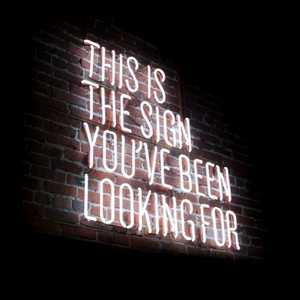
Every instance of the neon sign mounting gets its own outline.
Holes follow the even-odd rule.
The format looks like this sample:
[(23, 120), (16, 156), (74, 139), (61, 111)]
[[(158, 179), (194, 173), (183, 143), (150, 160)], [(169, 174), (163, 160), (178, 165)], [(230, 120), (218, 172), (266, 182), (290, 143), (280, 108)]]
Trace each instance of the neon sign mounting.
[[(142, 69), (138, 60), (132, 56), (126, 58), (122, 54), (116, 55), (115, 50), (109, 51), (91, 40), (84, 40), (84, 44), (88, 47), (90, 53), (88, 79), (82, 80), (82, 86), (88, 87), (89, 95), (89, 120), (93, 120), (95, 114), (100, 115), (102, 122), (92, 131), (88, 120), (82, 124), (89, 145), (88, 162), (88, 169), (99, 168), (106, 173), (114, 173), (129, 180), (135, 178), (137, 170), (137, 161), (143, 157), (143, 166), (147, 174), (148, 190), (143, 190), (139, 187), (135, 189), (127, 182), (121, 184), (117, 187), (111, 179), (105, 178), (98, 182), (99, 200), (99, 216), (92, 215), (89, 208), (88, 186), (89, 182), (89, 174), (85, 174), (84, 187), (84, 215), (87, 220), (114, 225), (118, 223), (126, 229), (137, 228), (138, 232), (146, 228), (146, 232), (166, 235), (171, 232), (175, 239), (181, 234), (185, 240), (195, 242), (197, 232), (200, 242), (206, 243), (208, 239), (207, 228), (213, 227), (213, 239), (218, 247), (233, 247), (240, 250), (237, 228), (237, 219), (235, 214), (230, 208), (225, 212), (218, 207), (202, 203), (193, 204), (190, 200), (185, 198), (181, 200), (176, 197), (179, 187), (174, 187), (167, 179), (167, 175), (172, 174), (179, 177), (180, 186), (179, 193), (195, 193), (199, 199), (206, 196), (199, 187), (206, 177), (207, 196), (213, 201), (228, 202), (232, 201), (228, 167), (222, 169), (210, 161), (205, 163), (200, 159), (196, 158), (192, 161), (188, 154), (192, 152), (192, 142), (190, 122), (188, 118), (183, 119), (181, 115), (175, 115), (170, 109), (161, 109), (167, 98), (164, 88), (166, 76), (163, 70), (158, 68), (153, 70), (149, 65), (143, 68), (147, 70), (145, 83), (138, 79), (138, 74)], [(138, 106), (143, 123), (133, 128), (128, 121), (131, 116), (130, 111), (126, 109), (133, 99), (135, 93), (139, 91), (142, 86), (148, 100), (142, 99)], [(180, 151), (177, 167), (167, 165), (167, 159), (173, 149)], [(102, 150), (102, 166), (96, 165), (95, 160), (95, 147), (100, 146)], [(101, 101), (101, 114), (94, 110), (94, 93), (99, 93)], [(139, 140), (131, 138), (130, 143), (126, 143), (126, 136), (132, 135), (133, 129), (138, 129), (141, 135)], [(101, 61), (101, 72), (95, 72), (95, 61)], [(105, 196), (109, 197), (109, 207), (104, 205)], [(111, 89), (108, 99), (106, 95), (107, 89)], [(130, 155), (128, 160), (128, 151), (126, 147), (130, 148)], [(157, 189), (163, 191), (159, 195)], [(149, 145), (153, 145), (151, 151)]]

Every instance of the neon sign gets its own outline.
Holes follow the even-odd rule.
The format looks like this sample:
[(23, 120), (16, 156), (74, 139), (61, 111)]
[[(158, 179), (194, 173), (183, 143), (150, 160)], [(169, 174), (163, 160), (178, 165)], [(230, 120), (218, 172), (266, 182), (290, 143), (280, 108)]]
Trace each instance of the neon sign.
[[(153, 70), (150, 66), (146, 66), (145, 83), (138, 79), (138, 74), (142, 69), (138, 60), (132, 56), (126, 58), (121, 54), (117, 55), (114, 50), (109, 52), (98, 44), (89, 40), (84, 40), (84, 44), (89, 48), (90, 57), (88, 79), (82, 80), (82, 85), (88, 88), (89, 96), (89, 120), (93, 120), (96, 114), (101, 116), (101, 122), (92, 131), (88, 121), (83, 123), (83, 127), (89, 147), (88, 160), (88, 167), (91, 171), (94, 167), (101, 168), (95, 162), (95, 147), (102, 147), (102, 163), (101, 170), (105, 173), (112, 173), (129, 180), (117, 187), (111, 179), (105, 178), (98, 182), (99, 200), (99, 215), (95, 216), (90, 213), (88, 192), (89, 174), (85, 174), (84, 195), (84, 215), (87, 220), (113, 225), (117, 223), (127, 229), (135, 228), (139, 231), (145, 230), (150, 233), (166, 235), (170, 233), (177, 239), (180, 233), (185, 240), (195, 242), (197, 233), (200, 242), (206, 243), (208, 239), (207, 228), (213, 228), (213, 238), (216, 246), (240, 249), (237, 228), (237, 219), (235, 214), (230, 208), (225, 212), (217, 206), (201, 203), (201, 197), (206, 197), (201, 186), (206, 178), (207, 194), (212, 204), (222, 202), (228, 203), (232, 201), (228, 167), (222, 169), (210, 161), (205, 163), (199, 158), (191, 159), (189, 155), (192, 151), (192, 142), (190, 122), (188, 118), (183, 119), (181, 115), (175, 115), (171, 110), (161, 108), (167, 98), (164, 88), (166, 76), (163, 70), (158, 68)], [(141, 86), (148, 100), (141, 99), (137, 106), (143, 123), (135, 127), (140, 133), (139, 137), (132, 134), (132, 129), (129, 121), (132, 116), (127, 105), (132, 102), (135, 93), (140, 91)], [(134, 189), (130, 184), (130, 180), (136, 178), (137, 162), (143, 156), (143, 167), (147, 174), (148, 190), (143, 190), (139, 187)], [(188, 198), (181, 199), (177, 198), (177, 193), (195, 193), (199, 199), (199, 203), (193, 204)], [(174, 150), (181, 152), (178, 158), (177, 166), (170, 166), (167, 162), (169, 155)], [(167, 179), (167, 173), (179, 178), (180, 188), (173, 186)], [(94, 92), (99, 94), (101, 101), (101, 108), (95, 112), (94, 105)], [(101, 56), (100, 65), (96, 73), (95, 66), (96, 62)], [(104, 197), (109, 197), (109, 206), (104, 205)], [(110, 92), (108, 99), (106, 94), (109, 88)], [(128, 136), (135, 136), (128, 142)], [(126, 155), (128, 151), (127, 146), (130, 150), (130, 156)], [(157, 193), (159, 189), (161, 194)]]

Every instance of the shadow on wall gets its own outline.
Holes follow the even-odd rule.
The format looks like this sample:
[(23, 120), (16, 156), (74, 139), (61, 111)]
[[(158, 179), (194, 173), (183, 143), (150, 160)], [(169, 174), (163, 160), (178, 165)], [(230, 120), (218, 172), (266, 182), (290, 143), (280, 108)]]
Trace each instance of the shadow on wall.
[[(163, 280), (163, 282), (193, 283), (206, 282), (214, 285), (217, 276), (222, 283), (244, 281), (251, 278), (251, 284), (259, 284), (264, 275), (269, 274), (270, 270), (270, 264), (265, 261), (245, 262), (236, 262), (211, 258), (207, 259), (194, 256), (179, 255), (167, 253), (156, 253), (138, 250), (120, 248), (83, 241), (74, 240), (62, 237), (57, 237), (30, 231), (23, 231), (22, 251), (23, 271), (30, 269), (32, 273), (37, 273), (48, 276), (53, 271), (63, 270), (65, 277), (69, 276), (75, 272), (78, 274), (89, 274), (92, 278), (95, 274), (99, 279), (112, 278), (118, 274), (121, 280), (127, 280), (134, 279), (134, 281), (142, 280), (140, 276), (145, 280)], [(255, 277), (251, 277), (254, 273)]]

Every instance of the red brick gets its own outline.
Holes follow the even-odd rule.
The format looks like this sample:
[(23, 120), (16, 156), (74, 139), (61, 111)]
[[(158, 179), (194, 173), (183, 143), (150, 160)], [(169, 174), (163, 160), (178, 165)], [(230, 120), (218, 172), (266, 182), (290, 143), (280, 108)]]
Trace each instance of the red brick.
[(186, 254), (186, 246), (181, 244), (172, 243), (166, 242), (162, 242), (161, 245), (161, 249), (162, 251), (173, 252), (177, 253)]
[[(194, 120), (198, 120), (196, 121), (201, 122), (201, 128), (200, 130), (205, 132), (208, 133), (210, 132), (210, 127), (204, 124), (203, 120), (204, 114), (198, 110), (199, 111), (192, 111), (192, 119)], [(201, 135), (199, 132), (192, 129), (191, 132), (193, 136), (197, 137)]]
[[(70, 43), (77, 44), (79, 43), (82, 42), (85, 37), (83, 32), (81, 32), (79, 36), (77, 34), (75, 39), (74, 37), (73, 37), (71, 32), (75, 32), (75, 28), (70, 26), (67, 31), (57, 31), (56, 33), (57, 37), (58, 37), (62, 40), (69, 43), (65, 46), (60, 48), (64, 49), (62, 50), (67, 50)], [(74, 57), (77, 58), (77, 56), (73, 54)], [(82, 26), (78, 24), (77, 26)], [(80, 42), (78, 40), (79, 37), (80, 41)]]
[(210, 257), (211, 250), (204, 249), (198, 246), (197, 248), (197, 246), (193, 247), (194, 246), (189, 246), (185, 249), (187, 250), (187, 254), (189, 255), (201, 257)]
[[(165, 180), (166, 184), (168, 184), (176, 188), (180, 188), (180, 181), (178, 176), (174, 177), (176, 176), (171, 177), (167, 176), (165, 176)], [(186, 189), (188, 186), (187, 182), (185, 185)]]
[(25, 227), (28, 227), (39, 231), (43, 231), (50, 232), (55, 234), (59, 234), (60, 232), (60, 224), (56, 223), (52, 221), (38, 219), (30, 217), (23, 217), (23, 223)]
[(202, 140), (193, 140), (192, 145), (199, 148), (199, 149), (212, 150), (213, 146), (210, 144)]
[(36, 192), (35, 194), (34, 201), (37, 202), (48, 205), (50, 204), (50, 196), (46, 194)]
[(69, 223), (77, 223), (78, 221), (78, 215), (75, 213), (63, 211), (56, 209), (50, 208), (46, 208), (45, 213), (45, 217), (51, 219), (58, 220), (56, 221), (61, 221)]
[(82, 162), (80, 163), (86, 164), (87, 162), (87, 158), (88, 158), (86, 154), (79, 152), (74, 151), (67, 149), (66, 148), (65, 154), (65, 158), (67, 158), (69, 160), (77, 162)]
[(222, 145), (223, 145), (224, 148), (231, 150), (233, 150), (233, 152), (237, 152), (242, 153), (245, 155), (249, 155), (251, 154), (249, 150), (249, 149), (246, 148), (242, 146), (234, 144), (233, 142), (229, 140), (230, 141), (223, 141)]
[(142, 81), (144, 84), (147, 84), (147, 71), (145, 68), (144, 73), (138, 73), (137, 72), (136, 77), (139, 82), (140, 85)]
[(99, 241), (110, 244), (114, 244), (115, 238), (115, 233), (110, 231), (110, 232), (99, 231), (98, 236)]
[(54, 70), (54, 73), (55, 77), (59, 78), (69, 83), (78, 84), (76, 85), (81, 85), (81, 78), (77, 77), (79, 76), (72, 75), (64, 71), (56, 70)]
[(237, 262), (247, 262), (255, 260), (253, 258), (248, 256), (244, 254), (235, 253), (234, 260)]
[(34, 203), (23, 202), (22, 205), (22, 210), (23, 214), (26, 214), (34, 216), (42, 217), (44, 213), (44, 210), (42, 206), (41, 205), (33, 204)]
[(233, 159), (237, 160), (244, 163), (251, 164), (252, 162), (252, 158), (250, 156), (246, 156), (241, 154), (239, 154), (235, 152), (233, 152)]
[(244, 217), (239, 216), (238, 219), (238, 223), (241, 224), (252, 227), (254, 227), (256, 223), (255, 224), (255, 220), (250, 218)]
[(262, 212), (260, 211), (244, 208), (244, 216), (254, 218), (257, 220), (261, 220), (262, 218)]
[(89, 175), (90, 177), (91, 178), (99, 180), (99, 181), (106, 178), (111, 180), (113, 183), (115, 180), (115, 175), (110, 173), (107, 173), (103, 171), (100, 171), (93, 169)]
[(45, 97), (47, 96), (36, 95), (35, 98), (35, 102), (39, 103), (41, 105), (49, 107), (62, 112), (66, 113), (67, 111), (67, 106), (65, 102), (54, 100), (56, 99)]
[(60, 88), (60, 89), (68, 91), (69, 89), (69, 83), (67, 83), (63, 81), (57, 79), (57, 78), (49, 76), (49, 74), (51, 73), (47, 72), (47, 75), (43, 74), (39, 74), (38, 79), (43, 82), (48, 84), (56, 88)]
[(222, 259), (230, 260), (234, 260), (234, 254), (232, 252), (219, 250), (212, 249), (211, 252), (211, 257), (214, 257)]
[(27, 127), (24, 127), (23, 130), (23, 136), (24, 138), (35, 139), (33, 140), (44, 142), (45, 140), (45, 132), (44, 132), (40, 130), (35, 129)]
[(229, 157), (233, 156), (231, 154), (231, 151), (229, 151), (221, 147), (217, 146), (214, 145), (213, 150), (214, 148), (214, 151), (222, 155), (224, 155)]
[[(248, 206), (252, 205), (254, 207), (259, 207), (259, 205), (258, 201), (255, 201), (255, 198), (257, 198), (257, 196), (256, 194), (244, 189), (232, 187), (231, 190), (232, 194), (236, 194), (241, 196), (241, 199), (237, 198), (236, 201), (237, 204), (243, 204), (244, 206)], [(245, 200), (247, 199), (251, 199), (249, 200)], [(237, 201), (239, 200), (240, 202)], [(245, 197), (246, 199), (244, 199)]]
[(58, 124), (47, 120), (47, 121), (44, 122), (44, 124), (43, 128), (46, 132), (55, 133), (59, 133), (60, 129), (60, 125), (58, 125)]
[(58, 169), (75, 174), (79, 175), (82, 171), (83, 167), (78, 165), (74, 162), (70, 162), (62, 161), (57, 159), (53, 159), (52, 158), (51, 163), (52, 168), (57, 169)]
[(220, 140), (220, 139), (211, 135), (206, 134), (202, 132), (201, 133), (200, 131), (199, 136), (201, 140), (214, 145), (221, 145)]
[[(100, 215), (100, 210), (99, 206), (95, 207), (97, 206), (92, 206), (91, 213), (91, 215), (97, 218), (98, 218), (99, 221)], [(106, 214), (105, 210), (103, 214), (106, 219), (107, 217), (107, 212)]]
[(96, 236), (96, 231), (92, 229), (79, 228), (74, 226), (64, 225), (62, 225), (62, 227), (63, 235), (79, 237), (84, 239), (95, 240)]
[(252, 166), (243, 164), (236, 161), (234, 161), (230, 159), (224, 158), (224, 165), (225, 165), (229, 168), (240, 172), (243, 173), (251, 173), (252, 169), (253, 169)]
[(248, 247), (247, 250), (247, 254), (251, 256), (254, 256), (263, 258), (265, 256), (265, 252), (264, 249), (260, 248), (252, 247)]
[(130, 239), (130, 243), (131, 247), (143, 249), (159, 250), (160, 247), (159, 242), (158, 240), (150, 238), (134, 236), (131, 236)]
[(51, 57), (50, 55), (40, 51), (36, 50), (36, 58), (39, 60), (43, 61), (47, 63), (50, 63), (51, 61)]
[[(235, 202), (231, 202), (231, 210), (235, 213), (241, 215), (242, 213), (242, 209), (243, 211), (242, 207), (232, 204)], [(237, 220), (239, 223), (238, 219), (239, 221), (239, 216), (237, 216)], [(234, 200), (235, 199), (231, 200), (234, 201)]]
[(83, 186), (84, 182), (84, 177), (82, 176), (77, 176), (70, 174), (68, 174), (67, 177), (67, 183), (71, 185), (79, 186)]
[(35, 189), (37, 188), (39, 184), (39, 180), (34, 179), (30, 177), (24, 176), (22, 178), (22, 183), (23, 187), (32, 188), (30, 189)]
[(115, 238), (114, 243), (118, 245), (127, 246), (129, 246), (129, 236), (127, 235), (116, 233), (115, 234)]
[(51, 74), (52, 72), (52, 67), (49, 65), (39, 61), (33, 60), (31, 63), (32, 69), (38, 70), (39, 72), (43, 72), (47, 74)]
[(86, 108), (87, 100), (85, 99), (83, 99), (73, 94), (64, 92), (65, 91), (57, 90), (56, 89), (55, 97), (60, 100), (65, 101), (63, 102), (69, 103)]
[(54, 66), (61, 69), (66, 69), (68, 65), (66, 61), (59, 58), (54, 57), (53, 56), (52, 61), (53, 66)]
[[(88, 120), (89, 119), (89, 115), (88, 111), (82, 110), (72, 107), (70, 109), (71, 113), (69, 113), (73, 116), (80, 118), (84, 120)], [(93, 117), (95, 118), (93, 120), (97, 122), (97, 118)], [(98, 118), (99, 124), (101, 120)]]
[(237, 233), (241, 233), (244, 232), (244, 227), (240, 225), (239, 226), (239, 222), (236, 230)]
[(34, 117), (36, 116), (26, 115), (25, 118), (25, 123), (30, 126), (40, 128), (38, 129), (43, 128), (44, 120), (40, 118)]
[(167, 97), (170, 95), (174, 95), (174, 87), (165, 85), (164, 88), (165, 92), (169, 95)]
[(44, 83), (38, 82), (34, 80), (32, 80), (30, 85), (32, 90), (37, 91), (44, 94), (52, 97), (54, 94), (54, 90), (52, 86), (49, 86)]
[(136, 129), (138, 128), (133, 127), (131, 122), (129, 120), (127, 124), (127, 122), (125, 122), (125, 126), (132, 130), (132, 134), (139, 138), (143, 138), (140, 128)]
[[(95, 193), (95, 192), (88, 191), (88, 201), (91, 202), (98, 204), (100, 200), (100, 198), (99, 193)], [(78, 199), (83, 200), (84, 200), (84, 190), (82, 189), (80, 189), (78, 195)]]
[(203, 246), (201, 247), (204, 247), (208, 249), (208, 248), (213, 249), (218, 249), (219, 251), (219, 247), (218, 247), (213, 239), (207, 239), (205, 243), (201, 245)]
[(44, 130), (47, 132), (53, 133), (57, 133), (57, 135), (60, 131), (61, 126), (59, 124), (49, 121), (45, 121), (44, 126)]
[(68, 126), (67, 125), (71, 126), (75, 128), (82, 128), (82, 124), (81, 121), (78, 120), (70, 116), (70, 117), (63, 114), (61, 114), (58, 112), (51, 111), (50, 114), (49, 118), (54, 121), (64, 124), (64, 126)]
[(73, 139), (68, 138), (61, 136), (56, 135), (48, 133), (47, 136), (47, 141), (50, 143), (56, 144), (60, 146), (62, 146), (73, 149), (78, 150), (80, 150), (80, 143), (77, 141)]
[(120, 223), (118, 220), (119, 220), (119, 213), (117, 210), (116, 214), (116, 218), (114, 218), (118, 221), (113, 222), (111, 226), (114, 226), (114, 231), (115, 231), (119, 233), (126, 234), (128, 234), (128, 229), (124, 228)]
[(33, 152), (39, 153), (49, 157), (55, 157), (60, 158), (62, 155), (62, 151), (59, 149), (49, 146), (32, 141), (28, 141), (28, 151)]
[[(86, 62), (86, 60), (81, 60), (80, 64), (83, 69), (88, 70), (89, 70), (90, 65), (89, 60), (89, 58)], [(94, 69), (94, 72), (97, 72), (97, 69)], [(93, 79), (95, 80), (94, 76), (93, 74)], [(94, 61), (96, 61), (95, 58)]]
[(204, 150), (202, 150), (201, 153), (202, 153), (202, 157), (207, 160), (214, 163), (221, 164), (222, 162), (222, 157), (220, 155), (210, 152), (208, 152)]
[(251, 238), (251, 244), (256, 247), (258, 247), (262, 246), (261, 243), (261, 239), (259, 238)]
[(141, 181), (133, 180), (129, 179), (119, 176), (118, 176), (116, 180), (116, 184), (119, 185), (123, 184), (124, 183), (128, 183), (134, 190), (138, 188), (139, 187), (143, 189), (145, 188), (145, 182)]
[(53, 206), (56, 208), (70, 210), (71, 208), (71, 200), (67, 198), (58, 197), (54, 197), (52, 201)]
[(250, 244), (250, 238), (247, 236), (242, 235), (241, 237), (240, 235), (240, 240), (242, 244), (246, 245)]
[(253, 228), (247, 227), (245, 227), (245, 233), (250, 236), (255, 237), (262, 237), (263, 233), (261, 230)]
[(61, 126), (60, 129), (60, 133), (65, 136), (73, 138), (76, 136), (76, 130), (72, 128), (63, 126)]
[(77, 67), (73, 65), (70, 65), (68, 69), (69, 71), (70, 72), (77, 75), (82, 76), (83, 74), (83, 73), (82, 69)]
[(67, 43), (65, 41), (58, 39), (55, 37), (48, 34), (44, 32), (39, 32), (38, 35), (39, 39), (40, 39), (48, 44), (56, 45), (58, 47), (65, 48), (67, 47)]
[[(123, 35), (123, 39), (128, 43), (134, 44), (136, 43), (136, 39), (134, 35), (133, 34), (125, 33), (127, 32), (117, 31), (116, 32), (115, 28), (113, 34), (118, 38), (120, 39), (121, 37), (121, 32)], [(116, 35), (114, 34), (117, 33)]]
[(72, 54), (73, 53), (82, 58), (88, 58), (89, 56), (89, 52), (80, 47), (77, 46), (73, 44), (70, 44), (69, 46), (69, 50)]
[(33, 166), (32, 169), (32, 175), (36, 177), (44, 178), (50, 180), (63, 183), (65, 180), (66, 175), (65, 174), (61, 172), (55, 171), (51, 169), (40, 167)]
[[(53, 49), (52, 50), (53, 54), (55, 54), (62, 59), (65, 60), (70, 63), (76, 63), (78, 62), (78, 58), (73, 55), (69, 54), (64, 51), (61, 50), (56, 47)], [(68, 29), (69, 30), (70, 26)], [(67, 50), (67, 47), (66, 48)]]
[(88, 93), (88, 89), (86, 89), (83, 87), (79, 87), (75, 85), (71, 85), (70, 88), (71, 93), (72, 93), (84, 98), (89, 99)]
[[(143, 170), (137, 169), (135, 170), (135, 174), (134, 178), (139, 178), (141, 180), (145, 180), (145, 181), (147, 180), (148, 172), (147, 172)], [(130, 172), (131, 174), (131, 169)]]
[(72, 197), (76, 197), (76, 188), (64, 185), (65, 184), (59, 184), (45, 181), (43, 185), (45, 191), (48, 192), (56, 194), (68, 196)]

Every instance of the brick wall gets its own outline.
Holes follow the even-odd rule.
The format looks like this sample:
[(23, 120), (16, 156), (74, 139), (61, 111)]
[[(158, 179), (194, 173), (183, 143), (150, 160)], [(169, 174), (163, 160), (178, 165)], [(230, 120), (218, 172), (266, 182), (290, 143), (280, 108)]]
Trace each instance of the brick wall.
[[(23, 153), (22, 172), (23, 176), (22, 213), (24, 232), (38, 232), (80, 240), (108, 246), (115, 250), (128, 251), (139, 249), (148, 252), (171, 253), (186, 256), (227, 259), (232, 261), (265, 259), (268, 255), (269, 232), (265, 224), (262, 199), (249, 136), (233, 102), (219, 96), (216, 91), (194, 78), (192, 72), (179, 72), (176, 56), (149, 43), (146, 35), (113, 19), (106, 17), (54, 17), (46, 16), (35, 23), (31, 30), (29, 53), (28, 96), (24, 109), (22, 149)], [(159, 107), (162, 112), (166, 109), (190, 119), (192, 146), (192, 152), (171, 148), (165, 164), (172, 169), (166, 173), (166, 182), (174, 187), (172, 193), (159, 188), (160, 174), (156, 173), (154, 186), (149, 187), (147, 181), (146, 158), (142, 151), (137, 158), (134, 178), (128, 179), (123, 176), (120, 163), (121, 135), (126, 139), (125, 156), (127, 173), (131, 170), (131, 154), (130, 138), (145, 141), (138, 125), (143, 123), (140, 107), (141, 100), (147, 100), (147, 65), (162, 69), (166, 76), (163, 86), (166, 93), (166, 101), (159, 106), (152, 95), (148, 102), (154, 107)], [(92, 120), (89, 119), (89, 87), (82, 84), (82, 80), (91, 80), (106, 89), (106, 98), (113, 88), (106, 77), (104, 82), (100, 82), (101, 68), (101, 54), (95, 50), (95, 63), (93, 77), (89, 78), (90, 47), (84, 44), (84, 39), (88, 39), (105, 47), (109, 56), (112, 50), (125, 57), (133, 56), (139, 61), (139, 69), (136, 74), (139, 82), (139, 91), (131, 94), (124, 88), (115, 91), (118, 110), (120, 94), (124, 93), (132, 97), (126, 108), (134, 118), (125, 118), (125, 126), (133, 131), (131, 135), (123, 133), (119, 127), (109, 129), (117, 133), (118, 140), (118, 166), (114, 172), (108, 173), (103, 166), (103, 145), (101, 137), (109, 124), (102, 125), (100, 90), (94, 92), (94, 112)], [(183, 199), (188, 199), (193, 205), (194, 210), (190, 218), (196, 225), (196, 238), (194, 242), (183, 239), (181, 228), (177, 239), (171, 234), (150, 234), (144, 224), (143, 230), (138, 230), (138, 188), (142, 189), (144, 197), (149, 189), (170, 199), (175, 195), (178, 208)], [(212, 228), (212, 220), (209, 216), (215, 206), (223, 211), (232, 210), (237, 218), (237, 231), (240, 249), (216, 245)], [(229, 170), (232, 202), (209, 199), (208, 195), (205, 162), (211, 162)], [(200, 187), (204, 197), (197, 194), (194, 187), (191, 192), (181, 192), (180, 187), (178, 158), (181, 153), (187, 155), (192, 162), (197, 158), (203, 161), (200, 171), (203, 175)], [(104, 224), (99, 217), (99, 182), (106, 177), (113, 182), (115, 190), (116, 217), (113, 224)], [(134, 226), (127, 230), (120, 222), (120, 185), (128, 182), (134, 190)], [(96, 142), (94, 164), (91, 172), (88, 167), (89, 143), (83, 127), (84, 122), (88, 123), (92, 136), (99, 125), (99, 138)], [(206, 243), (201, 242), (200, 204), (206, 204), (210, 206), (207, 212), (208, 222)], [(89, 212), (97, 221), (88, 221), (84, 215), (84, 187), (85, 173), (89, 174), (88, 188)], [(110, 218), (110, 188), (103, 198), (107, 218)], [(111, 163), (114, 146), (110, 144), (106, 154)], [(212, 194), (218, 195), (217, 180), (212, 185)], [(128, 210), (131, 201), (126, 198), (122, 205)], [(130, 222), (128, 211), (123, 214), (126, 225)], [(151, 138), (146, 144), (153, 150), (155, 143)], [(162, 139), (158, 145), (159, 149), (167, 146)], [(160, 87), (154, 87), (158, 92)]]

